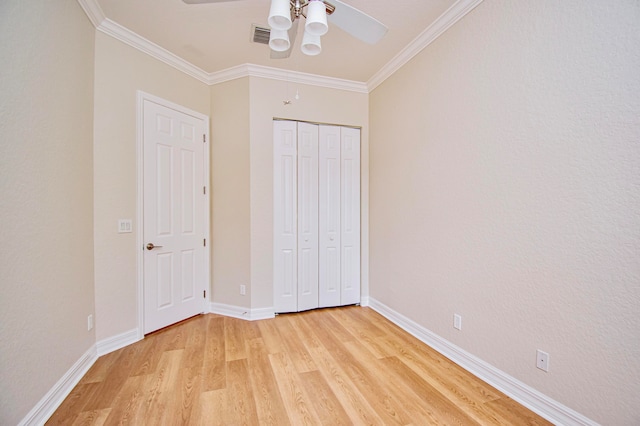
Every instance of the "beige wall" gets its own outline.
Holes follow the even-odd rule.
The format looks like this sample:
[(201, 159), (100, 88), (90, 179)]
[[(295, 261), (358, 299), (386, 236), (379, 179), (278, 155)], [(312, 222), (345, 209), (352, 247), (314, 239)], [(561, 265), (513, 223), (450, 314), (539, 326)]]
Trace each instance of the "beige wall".
[[(205, 84), (157, 60), (102, 33), (97, 31), (95, 47), (95, 111), (94, 134), (94, 192), (96, 327), (96, 337), (98, 341), (135, 329), (138, 325), (137, 313), (136, 230), (137, 173), (136, 167), (136, 94), (138, 90), (157, 96), (209, 116), (210, 112), (210, 88)], [(117, 219), (134, 219), (134, 233), (117, 234)]]
[[(363, 186), (362, 197), (363, 229), (362, 233), (364, 242), (368, 236), (366, 227), (368, 208), (367, 187), (368, 166), (368, 94), (277, 81), (261, 78), (250, 78), (250, 108), (251, 112), (250, 141), (251, 189), (251, 305), (252, 309), (269, 308), (273, 307), (273, 275), (272, 258), (273, 244), (273, 154), (272, 145), (273, 133), (272, 122), (274, 117), (299, 120), (358, 126), (362, 126), (362, 164)], [(363, 269), (367, 270), (367, 252), (363, 250)], [(300, 100), (295, 100), (295, 89), (299, 90)], [(290, 99), (292, 104), (284, 106), (283, 99)], [(366, 291), (366, 279), (367, 275), (363, 274), (363, 285)]]
[[(212, 299), (214, 303), (250, 308), (250, 209), (249, 118), (249, 77), (211, 86), (211, 147), (212, 191), (211, 195), (212, 229)], [(245, 285), (247, 289), (246, 296), (240, 296), (239, 285)]]
[[(640, 423), (637, 400), (640, 389), (640, 318), (638, 311), (640, 296), (640, 55), (640, 10), (637, 1), (508, 1), (486, 0), (370, 95), (371, 148), (371, 244), (371, 296), (467, 351), (556, 400), (603, 424), (630, 425)], [(546, 373), (534, 367), (537, 347), (550, 353), (550, 372)], [(463, 315), (462, 332), (452, 329), (453, 313)]]
[(0, 4), (0, 148), (0, 278), (0, 425), (16, 425), (95, 342), (94, 331), (87, 331), (87, 316), (94, 311), (93, 261), (92, 168), (93, 78), (94, 29), (75, 0), (63, 0), (52, 2), (27, 2), (20, 0), (3, 0)]

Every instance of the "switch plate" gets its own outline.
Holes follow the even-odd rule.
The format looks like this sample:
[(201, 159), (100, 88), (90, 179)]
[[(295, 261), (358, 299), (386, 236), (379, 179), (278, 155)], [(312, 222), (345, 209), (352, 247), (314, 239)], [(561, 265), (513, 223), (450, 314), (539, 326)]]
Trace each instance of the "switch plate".
[(93, 316), (91, 313), (87, 318), (87, 327), (88, 331), (91, 331), (93, 328)]
[(132, 220), (130, 219), (120, 219), (118, 222), (118, 233), (131, 233), (132, 231)]
[(461, 330), (461, 324), (462, 320), (461, 315), (457, 314), (454, 314), (454, 328), (458, 330)]
[(539, 350), (537, 350), (536, 357), (536, 364), (537, 368), (547, 372), (549, 371), (549, 354), (543, 351)]
[(246, 286), (244, 285), (240, 285), (240, 294), (242, 295), (246, 295)]

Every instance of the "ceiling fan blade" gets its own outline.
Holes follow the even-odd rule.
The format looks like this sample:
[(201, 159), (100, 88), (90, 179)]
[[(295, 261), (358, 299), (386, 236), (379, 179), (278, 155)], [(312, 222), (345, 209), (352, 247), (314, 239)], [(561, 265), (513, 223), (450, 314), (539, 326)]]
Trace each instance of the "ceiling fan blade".
[(292, 51), (294, 46), (298, 30), (300, 23), (296, 23), (289, 29), (288, 33), (290, 41), (290, 46), (288, 50), (282, 52), (278, 52), (273, 50), (270, 51), (270, 59), (285, 59), (290, 57)]
[(239, 1), (237, 0), (182, 0), (184, 3), (189, 4), (199, 4), (214, 3), (218, 3), (234, 1)]
[(335, 10), (332, 14), (328, 16), (328, 21), (353, 36), (369, 44), (375, 44), (381, 40), (386, 34), (388, 30), (386, 26), (374, 18), (355, 8), (338, 0), (327, 0), (327, 3), (335, 5)]

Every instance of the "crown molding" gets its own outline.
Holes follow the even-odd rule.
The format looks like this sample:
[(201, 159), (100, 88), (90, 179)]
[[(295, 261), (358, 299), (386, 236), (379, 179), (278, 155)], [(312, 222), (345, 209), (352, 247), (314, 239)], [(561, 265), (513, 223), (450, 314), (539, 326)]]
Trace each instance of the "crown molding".
[(209, 84), (213, 85), (240, 78), (247, 77), (257, 77), (302, 84), (361, 93), (368, 93), (366, 83), (317, 75), (251, 64), (244, 64), (232, 68), (209, 74)]
[(185, 73), (203, 82), (208, 84), (209, 78), (209, 74), (197, 67), (165, 49), (154, 43), (140, 36), (132, 31), (109, 19), (106, 17), (96, 29), (119, 40), (126, 44), (143, 52)]
[(98, 28), (102, 22), (106, 19), (106, 17), (100, 6), (97, 2), (97, 0), (77, 0), (80, 5), (89, 19), (92, 23), (94, 27)]
[(434, 41), (450, 27), (481, 3), (483, 0), (459, 0), (444, 13), (431, 25), (365, 83), (361, 82), (317, 75), (251, 64), (244, 64), (213, 73), (208, 73), (187, 61), (115, 22), (107, 18), (96, 0), (77, 0), (96, 29), (185, 73), (208, 85), (213, 85), (240, 78), (249, 76), (316, 86), (333, 89), (365, 93), (369, 93), (398, 70), (416, 55)]
[(369, 92), (374, 90), (378, 86), (397, 71), (415, 56), (434, 41), (449, 28), (480, 4), (483, 0), (458, 0), (426, 29), (390, 61), (377, 72), (366, 84)]

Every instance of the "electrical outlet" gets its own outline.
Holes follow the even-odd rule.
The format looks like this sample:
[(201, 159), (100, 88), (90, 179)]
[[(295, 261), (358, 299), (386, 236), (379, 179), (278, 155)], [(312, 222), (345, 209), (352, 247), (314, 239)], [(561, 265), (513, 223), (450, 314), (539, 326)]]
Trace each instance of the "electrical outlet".
[(454, 323), (453, 325), (455, 329), (460, 330), (461, 330), (461, 324), (462, 320), (461, 315), (457, 314), (454, 314)]
[(246, 286), (244, 285), (240, 285), (240, 294), (242, 295), (246, 295)]
[(94, 325), (93, 322), (93, 316), (91, 313), (87, 318), (87, 327), (88, 331), (90, 331), (92, 330)]
[(549, 358), (550, 358), (549, 354), (543, 351), (539, 350), (537, 350), (536, 357), (536, 364), (537, 368), (547, 372), (549, 371)]

